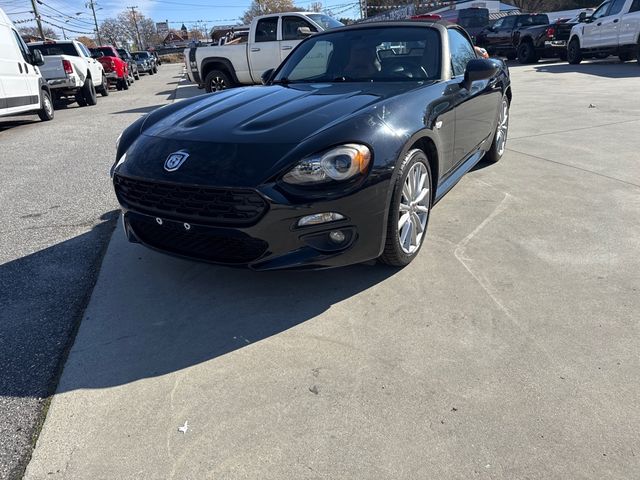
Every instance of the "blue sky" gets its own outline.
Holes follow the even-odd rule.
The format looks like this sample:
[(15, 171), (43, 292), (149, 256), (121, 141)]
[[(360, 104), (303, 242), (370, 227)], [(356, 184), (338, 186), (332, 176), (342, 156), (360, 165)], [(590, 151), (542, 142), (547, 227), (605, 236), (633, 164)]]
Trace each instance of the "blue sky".
[[(157, 22), (168, 20), (171, 28), (179, 28), (183, 22), (190, 28), (200, 21), (200, 25), (209, 28), (217, 24), (221, 25), (237, 23), (239, 18), (252, 2), (250, 0), (133, 0), (126, 2), (115, 0), (95, 0), (98, 8), (96, 14), (99, 21), (116, 15), (127, 6), (137, 6), (139, 11)], [(85, 7), (86, 0), (40, 0), (38, 8), (44, 20), (50, 22), (49, 26), (60, 32), (60, 29), (50, 24), (60, 25), (75, 32), (68, 32), (69, 36), (76, 36), (93, 30), (93, 21), (90, 10)], [(28, 12), (32, 9), (30, 0), (0, 0), (0, 7), (16, 22), (34, 17)], [(322, 4), (324, 8), (332, 11), (336, 17), (358, 17), (357, 0), (325, 0)], [(311, 4), (312, 0), (294, 0), (297, 6), (304, 8)], [(35, 21), (24, 25), (35, 26)]]

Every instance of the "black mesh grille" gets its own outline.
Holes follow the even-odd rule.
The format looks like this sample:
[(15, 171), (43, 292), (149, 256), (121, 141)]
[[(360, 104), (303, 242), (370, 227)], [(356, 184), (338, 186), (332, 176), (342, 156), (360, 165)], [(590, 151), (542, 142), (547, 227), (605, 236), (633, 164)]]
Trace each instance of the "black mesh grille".
[(120, 203), (127, 208), (141, 213), (188, 222), (212, 225), (225, 225), (246, 226), (256, 223), (267, 211), (268, 206), (264, 199), (255, 191), (246, 189), (215, 188), (168, 183), (153, 182), (115, 175), (114, 182), (116, 194)]
[(265, 252), (268, 246), (266, 242), (239, 232), (233, 232), (228, 236), (217, 233), (199, 233), (192, 230), (186, 231), (180, 224), (176, 225), (166, 222), (162, 225), (158, 225), (154, 220), (143, 220), (136, 218), (129, 220), (130, 226), (141, 241), (152, 247), (171, 253), (212, 262), (232, 264), (245, 264), (257, 259)]

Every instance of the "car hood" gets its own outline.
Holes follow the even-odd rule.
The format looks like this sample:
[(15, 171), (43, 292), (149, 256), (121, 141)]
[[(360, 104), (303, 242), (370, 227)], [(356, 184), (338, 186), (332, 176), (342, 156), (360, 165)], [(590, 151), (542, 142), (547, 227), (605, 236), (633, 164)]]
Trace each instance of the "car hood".
[[(337, 84), (254, 87), (242, 88), (192, 98), (157, 110), (148, 115), (142, 124), (142, 133), (126, 150), (126, 160), (117, 170), (120, 174), (163, 181), (224, 186), (258, 186), (306, 154), (321, 150), (341, 141), (362, 141), (380, 122), (386, 101), (408, 92), (421, 84), (407, 82), (388, 84)], [(171, 154), (183, 151), (189, 154), (188, 160), (175, 172), (168, 172), (163, 165)], [(322, 132), (332, 140), (323, 140)]]
[(353, 116), (372, 106), (422, 85), (414, 82), (376, 83), (365, 83), (278, 85), (263, 87), (245, 87), (202, 96), (197, 100), (157, 120), (147, 128), (142, 127), (144, 135), (188, 141), (202, 141), (214, 143), (298, 143)]

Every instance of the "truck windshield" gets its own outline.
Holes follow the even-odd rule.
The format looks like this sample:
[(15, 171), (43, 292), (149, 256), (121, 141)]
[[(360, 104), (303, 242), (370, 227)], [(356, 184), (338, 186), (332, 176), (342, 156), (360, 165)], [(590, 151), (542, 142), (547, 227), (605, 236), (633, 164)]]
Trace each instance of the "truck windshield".
[(483, 28), (489, 24), (489, 13), (488, 9), (484, 8), (468, 8), (460, 11), (459, 16), (459, 20), (458, 24), (464, 28)]
[(320, 25), (326, 30), (343, 26), (345, 25), (329, 16), (321, 14), (309, 14), (308, 16), (311, 20)]
[(28, 45), (31, 52), (37, 49), (41, 52), (43, 56), (63, 55), (74, 56), (80, 56), (76, 50), (75, 46), (69, 43), (56, 43), (54, 44)]
[(318, 35), (306, 40), (285, 62), (274, 81), (280, 84), (330, 82), (376, 82), (421, 81), (440, 78), (440, 57), (441, 53), (440, 36), (436, 29), (422, 27), (386, 27), (373, 27)]
[(94, 54), (102, 54), (102, 55), (111, 57), (114, 56), (113, 50), (109, 48), (103, 47), (97, 47), (99, 48), (94, 48), (90, 49), (93, 55)]

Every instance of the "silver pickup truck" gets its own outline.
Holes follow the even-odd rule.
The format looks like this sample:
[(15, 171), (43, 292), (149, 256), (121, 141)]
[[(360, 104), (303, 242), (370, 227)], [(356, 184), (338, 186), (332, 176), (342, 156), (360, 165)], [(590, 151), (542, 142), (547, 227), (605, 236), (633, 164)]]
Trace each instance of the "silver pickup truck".
[(221, 46), (206, 46), (187, 48), (184, 53), (188, 79), (209, 92), (221, 90), (235, 86), (257, 84), (261, 83), (261, 75), (267, 70), (277, 67), (289, 54), (295, 46), (308, 36), (320, 31), (343, 26), (340, 22), (324, 14), (311, 12), (288, 12), (257, 17), (252, 21), (248, 35), (239, 36)]
[(97, 103), (96, 92), (105, 96), (109, 95), (108, 84), (102, 65), (92, 57), (88, 49), (81, 42), (71, 41), (50, 41), (29, 43), (28, 46), (31, 51), (38, 50), (42, 53), (45, 63), (40, 68), (41, 74), (47, 82), (52, 93), (54, 101), (64, 98), (70, 98), (75, 101), (81, 106), (93, 105)]

